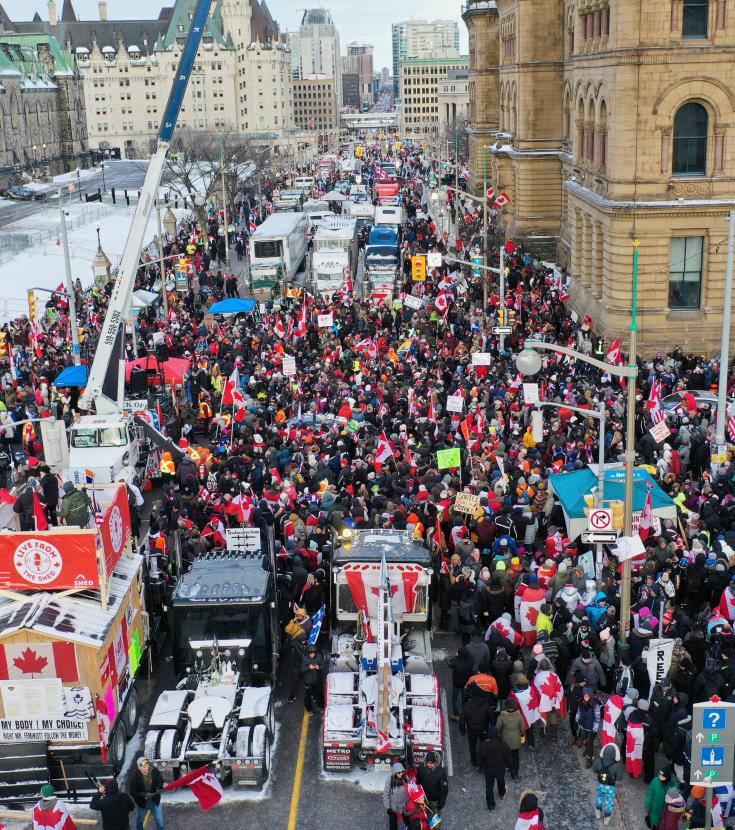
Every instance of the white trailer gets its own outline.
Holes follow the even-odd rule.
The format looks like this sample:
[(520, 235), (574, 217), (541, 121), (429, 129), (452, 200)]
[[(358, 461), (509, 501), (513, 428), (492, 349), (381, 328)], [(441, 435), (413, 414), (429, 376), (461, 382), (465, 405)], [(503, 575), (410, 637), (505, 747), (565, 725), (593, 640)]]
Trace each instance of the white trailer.
[(353, 279), (356, 273), (358, 258), (357, 221), (351, 217), (334, 217), (322, 220), (313, 238), (312, 277), (315, 290), (323, 295), (328, 296), (339, 290), (348, 275)]
[(280, 284), (282, 288), (293, 282), (305, 259), (308, 245), (308, 218), (303, 212), (272, 214), (252, 233), (249, 242), (251, 287), (254, 295), (258, 297), (270, 296), (276, 292)]

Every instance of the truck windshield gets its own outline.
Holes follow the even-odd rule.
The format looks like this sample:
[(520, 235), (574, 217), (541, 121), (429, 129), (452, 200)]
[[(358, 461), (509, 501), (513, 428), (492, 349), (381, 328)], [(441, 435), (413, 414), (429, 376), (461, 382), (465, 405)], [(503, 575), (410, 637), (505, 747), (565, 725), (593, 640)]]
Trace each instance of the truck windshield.
[(127, 437), (124, 427), (118, 427), (113, 426), (101, 428), (79, 428), (72, 430), (71, 442), (71, 446), (75, 448), (88, 448), (121, 447), (127, 445)]
[(282, 254), (282, 244), (281, 240), (256, 240), (254, 243), (254, 254), (256, 258), (279, 258)]
[(397, 261), (397, 253), (395, 247), (387, 246), (371, 246), (366, 251), (366, 261), (376, 261), (374, 262), (390, 261), (394, 262)]

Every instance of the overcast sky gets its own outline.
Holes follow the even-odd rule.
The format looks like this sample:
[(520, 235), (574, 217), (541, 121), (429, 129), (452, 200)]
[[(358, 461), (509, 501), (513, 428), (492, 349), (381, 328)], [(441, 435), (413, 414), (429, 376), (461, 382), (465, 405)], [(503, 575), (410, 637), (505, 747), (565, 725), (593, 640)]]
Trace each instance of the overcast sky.
[[(345, 44), (354, 41), (373, 43), (375, 47), (374, 67), (379, 70), (384, 66), (391, 67), (391, 23), (411, 16), (426, 19), (457, 19), (459, 23), (461, 51), (467, 53), (467, 30), (460, 18), (461, 0), (424, 0), (419, 4), (420, 12), (412, 15), (398, 12), (399, 5), (393, 0), (365, 0), (361, 3), (350, 0), (335, 0), (322, 5), (330, 10), (340, 33), (343, 54)], [(172, 5), (173, 0), (108, 0), (109, 15), (111, 19), (120, 18), (156, 17), (161, 5)], [(266, 0), (272, 14), (284, 31), (298, 28), (305, 5), (299, 5), (291, 0)], [(31, 19), (37, 9), (42, 18), (47, 19), (46, 0), (0, 0), (11, 19)], [(72, 0), (78, 19), (98, 19), (97, 0)], [(57, 0), (60, 13), (63, 0)]]

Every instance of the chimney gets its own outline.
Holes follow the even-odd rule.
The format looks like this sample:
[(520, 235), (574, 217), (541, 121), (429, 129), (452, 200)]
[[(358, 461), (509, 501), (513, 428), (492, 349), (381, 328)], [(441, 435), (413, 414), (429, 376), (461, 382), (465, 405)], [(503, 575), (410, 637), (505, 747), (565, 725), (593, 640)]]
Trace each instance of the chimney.
[(57, 5), (55, 0), (49, 0), (48, 4), (48, 8), (49, 24), (52, 26), (58, 26), (58, 16)]
[(108, 21), (108, 11), (107, 0), (99, 0), (98, 4), (99, 16), (99, 21)]

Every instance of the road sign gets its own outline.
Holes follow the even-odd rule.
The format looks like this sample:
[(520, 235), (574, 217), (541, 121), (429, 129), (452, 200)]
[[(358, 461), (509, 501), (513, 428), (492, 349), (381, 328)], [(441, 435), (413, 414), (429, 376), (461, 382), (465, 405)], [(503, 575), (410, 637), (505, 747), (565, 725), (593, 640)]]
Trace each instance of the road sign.
[(498, 335), (507, 335), (512, 333), (513, 329), (509, 326), (494, 326), (492, 329), (493, 334)]
[(614, 530), (607, 531), (588, 531), (581, 534), (582, 541), (587, 544), (608, 543), (615, 542), (618, 538), (618, 531)]
[(588, 520), (588, 530), (593, 531), (607, 531), (612, 530), (612, 510), (605, 508), (595, 508), (589, 511)]
[(716, 701), (695, 704), (693, 708), (692, 745), (690, 784), (712, 784), (720, 785), (733, 783), (733, 765), (735, 757), (735, 704)]

